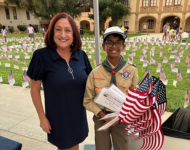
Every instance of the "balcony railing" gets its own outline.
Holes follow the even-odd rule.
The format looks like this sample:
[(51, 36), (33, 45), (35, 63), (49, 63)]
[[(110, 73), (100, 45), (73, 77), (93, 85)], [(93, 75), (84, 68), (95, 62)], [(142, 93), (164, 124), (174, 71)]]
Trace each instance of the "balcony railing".
[(155, 7), (140, 7), (140, 12), (147, 12), (145, 13), (152, 12), (158, 12), (158, 7), (157, 6)]
[(166, 12), (177, 12), (182, 11), (183, 7), (184, 6), (179, 5), (181, 6), (163, 6), (163, 11)]

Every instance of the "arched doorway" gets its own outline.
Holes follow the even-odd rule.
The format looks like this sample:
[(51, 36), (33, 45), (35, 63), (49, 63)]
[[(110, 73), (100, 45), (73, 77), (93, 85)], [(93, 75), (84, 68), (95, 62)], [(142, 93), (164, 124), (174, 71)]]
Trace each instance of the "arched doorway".
[(85, 20), (80, 22), (80, 26), (84, 27), (83, 28), (83, 30), (90, 30), (90, 22)]
[[(148, 27), (148, 32), (151, 33), (155, 33), (156, 23), (156, 19), (153, 17), (150, 16), (146, 17), (142, 17), (139, 21), (139, 29), (141, 32), (143, 27), (141, 26), (145, 23), (147, 23)], [(145, 32), (147, 31), (142, 31)]]
[(165, 22), (169, 22), (169, 25), (172, 26), (173, 26), (173, 22), (176, 20), (179, 26), (180, 24), (180, 18), (176, 16), (171, 16), (164, 18), (162, 22), (162, 26), (161, 31), (163, 31), (163, 26), (167, 23)]
[(186, 20), (185, 25), (185, 29), (183, 30), (189, 33), (190, 33), (190, 15)]

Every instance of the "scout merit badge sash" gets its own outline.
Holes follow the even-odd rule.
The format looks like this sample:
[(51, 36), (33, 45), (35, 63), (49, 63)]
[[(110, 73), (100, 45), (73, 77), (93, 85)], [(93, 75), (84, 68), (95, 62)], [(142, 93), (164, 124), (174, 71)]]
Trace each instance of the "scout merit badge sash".
[(116, 77), (115, 76), (116, 72), (118, 72), (126, 63), (126, 62), (123, 58), (122, 56), (121, 59), (118, 65), (113, 69), (109, 63), (107, 59), (107, 58), (103, 61), (102, 65), (106, 71), (110, 72), (112, 74), (110, 84), (112, 83), (116, 85)]

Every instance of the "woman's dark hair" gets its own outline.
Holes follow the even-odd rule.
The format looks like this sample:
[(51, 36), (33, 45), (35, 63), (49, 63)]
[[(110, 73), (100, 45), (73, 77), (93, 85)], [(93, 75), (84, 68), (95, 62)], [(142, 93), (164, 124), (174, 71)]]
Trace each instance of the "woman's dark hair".
[(5, 28), (4, 24), (2, 27), (3, 31)]
[(80, 50), (82, 43), (81, 41), (79, 32), (75, 22), (71, 16), (66, 13), (60, 13), (56, 15), (55, 15), (51, 21), (49, 27), (48, 26), (47, 32), (45, 38), (45, 43), (47, 47), (51, 48), (56, 49), (56, 43), (54, 41), (54, 27), (56, 23), (59, 19), (64, 18), (68, 19), (69, 22), (72, 28), (73, 32), (73, 40), (74, 38), (73, 45), (71, 47), (71, 52), (77, 51)]

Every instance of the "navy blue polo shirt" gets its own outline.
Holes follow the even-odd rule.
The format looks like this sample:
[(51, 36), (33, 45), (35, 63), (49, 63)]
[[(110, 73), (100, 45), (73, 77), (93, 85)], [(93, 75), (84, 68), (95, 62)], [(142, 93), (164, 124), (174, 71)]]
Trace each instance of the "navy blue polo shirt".
[(71, 57), (68, 65), (66, 62), (57, 52), (56, 50), (48, 48), (43, 48), (35, 51), (34, 53), (28, 69), (27, 74), (31, 79), (36, 80), (42, 80), (44, 90), (45, 102), (45, 109), (46, 115), (49, 121), (52, 128), (51, 134), (48, 134), (48, 141), (55, 145), (60, 149), (66, 149), (70, 148), (75, 145), (82, 142), (88, 135), (88, 128), (86, 116), (86, 111), (83, 105), (83, 101), (85, 89), (86, 82), (88, 74), (90, 73), (92, 69), (88, 58), (85, 53), (81, 50), (72, 53)]

